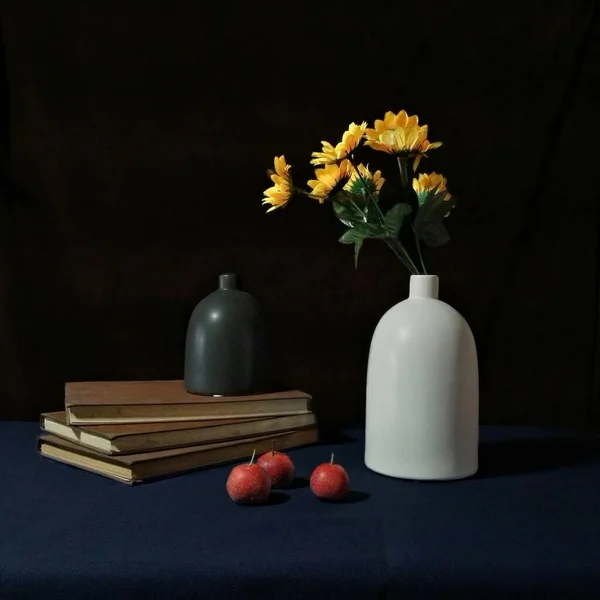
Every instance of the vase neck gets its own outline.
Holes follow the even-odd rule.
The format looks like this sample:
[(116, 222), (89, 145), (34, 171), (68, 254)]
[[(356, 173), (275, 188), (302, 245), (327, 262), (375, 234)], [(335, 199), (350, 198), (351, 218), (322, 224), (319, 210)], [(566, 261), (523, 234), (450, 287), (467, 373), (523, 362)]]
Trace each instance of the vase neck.
[(219, 289), (224, 290), (237, 290), (238, 286), (237, 275), (233, 273), (224, 273), (219, 276)]
[(427, 298), (438, 299), (439, 280), (437, 275), (412, 275), (410, 279), (410, 286), (409, 297), (414, 298)]

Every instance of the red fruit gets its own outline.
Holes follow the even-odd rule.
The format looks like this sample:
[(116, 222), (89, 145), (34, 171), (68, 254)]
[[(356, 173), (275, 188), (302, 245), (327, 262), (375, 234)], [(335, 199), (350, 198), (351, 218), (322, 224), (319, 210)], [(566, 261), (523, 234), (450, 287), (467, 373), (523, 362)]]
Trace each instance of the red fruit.
[(271, 489), (271, 479), (265, 470), (259, 465), (254, 463), (255, 451), (249, 464), (243, 464), (235, 466), (230, 473), (226, 483), (226, 488), (229, 496), (234, 502), (246, 504), (259, 504), (264, 502), (268, 499)]
[(330, 462), (321, 464), (315, 468), (311, 475), (310, 482), (311, 489), (318, 498), (326, 500), (340, 500), (348, 495), (350, 488), (350, 483), (348, 474), (342, 466), (333, 462), (334, 456), (332, 453)]
[(257, 461), (260, 466), (264, 468), (268, 475), (270, 476), (273, 488), (286, 488), (290, 486), (294, 478), (295, 471), (295, 467), (290, 457), (286, 453), (276, 451), (273, 446), (272, 450), (262, 455)]

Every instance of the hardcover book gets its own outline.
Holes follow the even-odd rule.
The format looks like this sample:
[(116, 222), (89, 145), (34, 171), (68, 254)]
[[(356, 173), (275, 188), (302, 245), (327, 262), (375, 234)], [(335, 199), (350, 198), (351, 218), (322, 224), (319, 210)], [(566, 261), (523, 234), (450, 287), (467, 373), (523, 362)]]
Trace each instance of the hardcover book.
[(38, 441), (39, 452), (44, 457), (128, 484), (133, 484), (186, 472), (200, 468), (249, 458), (255, 449), (257, 454), (266, 452), (272, 447), (283, 450), (315, 443), (318, 439), (318, 429), (313, 425), (300, 430), (229, 441), (135, 454), (110, 456), (92, 450), (50, 434), (42, 435)]
[(187, 393), (182, 380), (162, 380), (158, 381), (70, 382), (65, 385), (65, 407), (69, 424), (75, 425), (92, 424), (113, 424), (216, 420), (235, 418), (251, 418), (306, 414), (310, 411), (311, 396), (300, 390), (285, 390), (259, 394), (219, 397)]
[(116, 454), (141, 452), (206, 443), (299, 429), (316, 424), (316, 418), (314, 413), (276, 417), (175, 422), (108, 425), (69, 425), (64, 411), (60, 412), (42, 413), (39, 426), (46, 432), (106, 454)]

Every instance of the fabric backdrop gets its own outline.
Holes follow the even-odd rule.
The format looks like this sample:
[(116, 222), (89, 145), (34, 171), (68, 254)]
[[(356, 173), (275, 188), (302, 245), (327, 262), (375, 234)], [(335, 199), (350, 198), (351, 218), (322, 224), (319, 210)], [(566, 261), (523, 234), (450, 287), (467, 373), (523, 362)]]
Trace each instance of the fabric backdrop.
[(488, 423), (588, 423), (597, 409), (598, 234), (599, 230), (597, 156), (600, 48), (596, 1), (570, 0), (482, 3), (473, 1), (381, 3), (384, 8), (353, 10), (350, 3), (288, 4), (253, 3), (127, 2), (19, 0), (2, 3), (0, 22), (4, 57), (1, 98), (2, 183), (0, 209), (0, 418), (29, 419), (61, 406), (65, 380), (181, 378), (186, 323), (195, 304), (216, 287), (219, 272), (237, 271), (245, 288), (262, 301), (271, 318), (278, 379), (313, 393), (322, 421), (344, 423), (363, 419), (366, 362), (371, 334), (382, 313), (407, 295), (408, 274), (381, 242), (366, 243), (356, 272), (351, 249), (336, 242), (343, 229), (329, 209), (305, 198), (267, 216), (260, 202), (274, 154), (285, 154), (300, 182), (310, 177), (309, 157), (323, 139), (335, 141), (350, 121), (372, 121), (388, 110), (408, 109), (431, 127), (429, 139), (445, 143), (425, 160), (422, 170), (444, 172), (459, 203), (447, 221), (452, 243), (426, 253), (430, 269), (440, 275), (441, 297), (464, 314), (474, 331), (480, 356), (482, 421)]

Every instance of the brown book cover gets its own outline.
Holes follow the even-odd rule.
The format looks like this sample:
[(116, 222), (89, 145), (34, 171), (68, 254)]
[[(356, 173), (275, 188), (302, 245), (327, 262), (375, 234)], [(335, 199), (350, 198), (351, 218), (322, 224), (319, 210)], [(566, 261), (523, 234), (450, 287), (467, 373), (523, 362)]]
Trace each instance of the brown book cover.
[(152, 381), (67, 382), (65, 386), (65, 407), (69, 423), (74, 425), (93, 424), (115, 424), (184, 421), (215, 419), (266, 417), (308, 413), (311, 408), (311, 396), (303, 391), (291, 389), (266, 393), (222, 397), (191, 394), (186, 391), (182, 380), (158, 380)]
[(183, 473), (200, 468), (249, 458), (255, 450), (257, 454), (266, 452), (272, 447), (283, 450), (312, 444), (318, 441), (318, 428), (314, 426), (299, 430), (271, 435), (165, 450), (126, 455), (108, 456), (49, 434), (41, 436), (38, 441), (38, 450), (44, 457), (128, 484), (133, 484)]
[(40, 426), (46, 432), (90, 448), (105, 454), (117, 454), (139, 452), (186, 446), (299, 429), (316, 424), (315, 413), (264, 418), (214, 420), (112, 425), (68, 425), (65, 411), (59, 412), (43, 413), (40, 418)]

